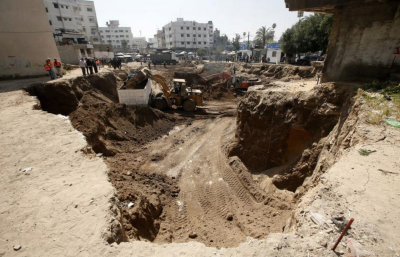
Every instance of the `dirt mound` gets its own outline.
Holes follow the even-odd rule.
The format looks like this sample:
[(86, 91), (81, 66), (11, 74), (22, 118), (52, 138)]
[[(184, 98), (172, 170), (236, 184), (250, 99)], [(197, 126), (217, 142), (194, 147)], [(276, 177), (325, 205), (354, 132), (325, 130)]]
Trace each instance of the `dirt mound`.
[(323, 84), (309, 92), (289, 93), (291, 92), (251, 91), (240, 101), (238, 112), (236, 138), (229, 151), (229, 156), (237, 156), (254, 172), (262, 172), (274, 178), (274, 183), (277, 187), (295, 191), (311, 173), (316, 164), (321, 147), (318, 142), (329, 134), (343, 113), (347, 111), (347, 104), (352, 94), (348, 87), (334, 84)]
[(315, 67), (309, 66), (280, 65), (272, 64), (253, 65), (247, 64), (242, 64), (239, 70), (243, 73), (251, 74), (257, 76), (262, 76), (266, 78), (275, 79), (305, 79), (312, 78), (316, 76), (321, 74), (323, 66), (319, 66)]
[[(173, 126), (174, 119), (170, 118), (162, 112), (148, 107), (128, 107), (123, 104), (117, 104), (97, 90), (91, 90), (84, 95), (75, 111), (70, 114), (70, 118), (72, 123), (75, 128), (83, 133), (95, 152), (102, 153), (107, 156), (112, 156), (119, 152), (128, 150), (126, 148), (142, 145), (167, 133)], [(130, 142), (128, 146), (123, 142)]]

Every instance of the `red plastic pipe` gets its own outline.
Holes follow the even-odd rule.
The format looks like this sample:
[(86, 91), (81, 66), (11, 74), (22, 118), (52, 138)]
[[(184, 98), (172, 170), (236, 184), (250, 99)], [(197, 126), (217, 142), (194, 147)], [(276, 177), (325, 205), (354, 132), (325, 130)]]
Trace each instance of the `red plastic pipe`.
[(347, 231), (350, 227), (354, 220), (352, 217), (347, 224), (345, 228), (341, 234), (340, 235), (335, 244), (331, 249), (331, 250), (335, 251), (335, 250), (337, 246), (340, 242)]

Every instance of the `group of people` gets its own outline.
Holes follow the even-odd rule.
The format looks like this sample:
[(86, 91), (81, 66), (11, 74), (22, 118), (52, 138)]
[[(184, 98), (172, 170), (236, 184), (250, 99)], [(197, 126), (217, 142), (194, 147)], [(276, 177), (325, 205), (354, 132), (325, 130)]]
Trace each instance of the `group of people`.
[(85, 76), (91, 74), (98, 73), (98, 72), (100, 69), (101, 63), (99, 59), (97, 58), (81, 58), (80, 62), (79, 60), (79, 65), (82, 71), (82, 74)]
[(53, 63), (50, 58), (47, 58), (44, 67), (45, 71), (49, 72), (50, 77), (52, 80), (57, 78), (59, 77), (63, 77), (63, 74), (61, 62), (55, 58)]
[(115, 59), (111, 59), (109, 62), (109, 66), (110, 65), (115, 69), (119, 68), (120, 69), (121, 69), (122, 63), (121, 59), (119, 58), (113, 58)]

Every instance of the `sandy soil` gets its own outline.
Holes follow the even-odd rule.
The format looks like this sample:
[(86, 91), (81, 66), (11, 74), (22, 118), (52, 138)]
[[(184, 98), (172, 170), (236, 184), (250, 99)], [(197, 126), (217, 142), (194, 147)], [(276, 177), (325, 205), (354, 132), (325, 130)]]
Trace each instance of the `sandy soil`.
[[(382, 256), (398, 256), (400, 249), (398, 238), (399, 234), (399, 180), (400, 160), (398, 156), (400, 141), (400, 130), (388, 127), (362, 125), (354, 130), (364, 138), (363, 142), (344, 151), (336, 164), (323, 175), (321, 183), (305, 194), (292, 216), (296, 223), (286, 234), (279, 233), (283, 227), (275, 227), (278, 223), (264, 224), (263, 215), (270, 215), (278, 221), (287, 220), (290, 214), (281, 210), (273, 210), (257, 201), (258, 195), (251, 183), (243, 184), (247, 180), (236, 171), (242, 166), (233, 160), (226, 160), (221, 146), (225, 140), (229, 140), (234, 128), (234, 117), (219, 117), (195, 121), (189, 125), (177, 127), (167, 136), (151, 143), (144, 150), (143, 154), (160, 157), (150, 161), (143, 161), (142, 169), (165, 174), (179, 179), (180, 195), (168, 206), (166, 213), (172, 213), (161, 228), (164, 234), (160, 234), (160, 242), (172, 237), (174, 243), (164, 244), (134, 241), (108, 245), (103, 237), (114, 218), (110, 212), (116, 192), (108, 178), (109, 169), (102, 158), (84, 154), (81, 150), (87, 146), (83, 135), (74, 129), (67, 118), (35, 110), (37, 101), (19, 89), (25, 86), (48, 79), (40, 79), (0, 82), (0, 166), (0, 185), (2, 189), (0, 197), (0, 256), (338, 256), (328, 249), (338, 235), (332, 224), (324, 228), (320, 228), (310, 221), (310, 212), (317, 212), (328, 218), (338, 215), (356, 218), (350, 234), (368, 249)], [(358, 154), (359, 147), (377, 151), (366, 157)], [(347, 252), (342, 243), (338, 249), (339, 255)], [(188, 238), (194, 231), (197, 237), (197, 243)], [(266, 238), (259, 241), (246, 235)], [(219, 196), (214, 198), (204, 198), (204, 194)], [(18, 252), (12, 249), (17, 245), (22, 246)], [(216, 112), (224, 106), (215, 104)], [(206, 247), (203, 243), (223, 248)], [(276, 232), (265, 237), (266, 232)], [(272, 191), (265, 187), (265, 194)], [(233, 217), (232, 221), (228, 220), (229, 213)], [(30, 171), (23, 170), (31, 167)]]

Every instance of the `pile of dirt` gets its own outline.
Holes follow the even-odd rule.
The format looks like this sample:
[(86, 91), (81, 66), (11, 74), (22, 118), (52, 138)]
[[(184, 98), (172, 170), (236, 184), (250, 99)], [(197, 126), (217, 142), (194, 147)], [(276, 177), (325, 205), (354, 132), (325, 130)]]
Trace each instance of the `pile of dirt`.
[(75, 65), (63, 63), (62, 65), (64, 70), (72, 70), (80, 68), (79, 65)]
[(106, 97), (100, 92), (95, 89), (85, 93), (76, 110), (69, 115), (73, 126), (84, 134), (88, 142), (96, 153), (102, 153), (106, 156), (114, 156), (116, 153), (129, 151), (133, 147), (137, 147), (157, 138), (167, 133), (173, 126), (175, 119), (158, 110), (147, 107), (143, 107), (137, 106), (128, 108), (126, 105), (116, 103)]
[(251, 74), (258, 76), (262, 76), (266, 78), (275, 79), (303, 79), (312, 78), (321, 74), (323, 66), (314, 67), (310, 66), (302, 66), (286, 65), (266, 64), (260, 65), (254, 66), (256, 65), (243, 64), (240, 72), (244, 73)]
[(335, 84), (325, 84), (315, 87), (312, 91), (293, 93), (289, 92), (251, 91), (239, 103), (236, 137), (228, 152), (229, 156), (238, 156), (252, 172), (260, 172), (273, 178), (274, 185), (279, 188), (294, 191), (302, 184), (305, 178), (311, 175), (316, 164), (322, 147), (319, 141), (328, 135), (342, 117), (347, 113), (353, 92), (348, 86)]
[[(166, 201), (180, 191), (175, 188), (173, 180), (161, 174), (154, 174), (150, 172), (143, 173), (136, 169), (136, 164), (140, 164), (140, 160), (132, 159), (132, 154), (141, 152), (144, 145), (167, 134), (174, 126), (180, 122), (178, 118), (149, 107), (128, 107), (124, 104), (119, 104), (116, 90), (118, 79), (112, 71), (84, 77), (79, 77), (67, 80), (61, 80), (35, 85), (26, 89), (31, 95), (36, 96), (40, 101), (43, 110), (56, 114), (68, 115), (73, 126), (84, 135), (90, 146), (82, 150), (89, 156), (102, 153), (110, 169), (109, 177), (112, 184), (117, 189), (118, 201), (116, 201), (117, 209), (112, 210), (116, 219), (111, 225), (113, 232), (109, 234), (108, 242), (119, 242), (134, 239), (154, 240), (159, 230), (159, 219)], [(120, 76), (125, 72), (118, 72)], [(128, 204), (134, 202), (134, 206)]]

